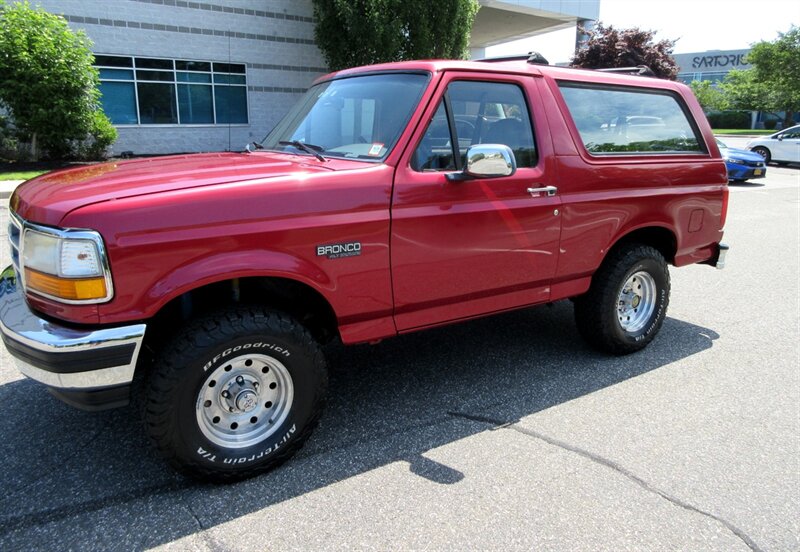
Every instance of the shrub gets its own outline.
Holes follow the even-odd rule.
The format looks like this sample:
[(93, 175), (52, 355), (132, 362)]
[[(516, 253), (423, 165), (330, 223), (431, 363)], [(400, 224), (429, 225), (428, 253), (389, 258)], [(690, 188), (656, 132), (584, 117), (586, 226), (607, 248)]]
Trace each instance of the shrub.
[(104, 158), (108, 149), (118, 136), (117, 131), (106, 116), (100, 111), (94, 111), (92, 117), (90, 133), (90, 137), (78, 144), (76, 151), (77, 157), (86, 160), (95, 160)]
[(93, 66), (94, 58), (90, 48), (91, 42), (83, 31), (73, 32), (63, 18), (31, 6), (26, 2), (8, 3), (0, 0), (0, 108), (4, 109), (12, 121), (16, 138), (31, 143), (33, 156), (37, 157), (38, 150), (52, 158), (70, 157), (78, 154), (82, 143), (90, 141), (95, 145), (94, 152), (101, 153), (100, 146), (107, 147), (115, 138), (116, 132), (102, 111), (99, 103), (98, 72)]
[(18, 148), (18, 142), (14, 135), (14, 131), (7, 118), (0, 114), (0, 159), (14, 159), (16, 156)]
[(735, 129), (749, 129), (751, 125), (751, 114), (747, 111), (725, 111), (721, 112), (711, 113), (707, 115), (708, 120), (712, 128)]

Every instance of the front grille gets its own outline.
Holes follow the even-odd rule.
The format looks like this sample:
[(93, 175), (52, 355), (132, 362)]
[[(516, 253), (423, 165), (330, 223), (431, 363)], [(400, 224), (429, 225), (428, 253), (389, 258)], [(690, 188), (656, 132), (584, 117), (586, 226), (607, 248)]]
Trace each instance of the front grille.
[(22, 225), (21, 221), (17, 219), (16, 215), (12, 212), (9, 218), (8, 235), (10, 246), (11, 260), (17, 274), (17, 277), (21, 279), (21, 258), (20, 253), (22, 234)]

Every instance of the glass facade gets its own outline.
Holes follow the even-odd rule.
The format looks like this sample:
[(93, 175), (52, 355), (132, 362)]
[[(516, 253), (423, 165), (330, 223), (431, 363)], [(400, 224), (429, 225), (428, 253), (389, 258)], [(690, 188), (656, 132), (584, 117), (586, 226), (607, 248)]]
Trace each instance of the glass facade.
[(694, 81), (709, 81), (713, 83), (718, 83), (724, 80), (724, 79), (728, 72), (687, 72), (683, 73), (678, 73), (677, 79), (681, 82), (688, 84)]
[(97, 55), (94, 62), (100, 73), (101, 101), (105, 112), (115, 125), (208, 125), (249, 124), (248, 112), (246, 70), (244, 64), (209, 62), (205, 61)]

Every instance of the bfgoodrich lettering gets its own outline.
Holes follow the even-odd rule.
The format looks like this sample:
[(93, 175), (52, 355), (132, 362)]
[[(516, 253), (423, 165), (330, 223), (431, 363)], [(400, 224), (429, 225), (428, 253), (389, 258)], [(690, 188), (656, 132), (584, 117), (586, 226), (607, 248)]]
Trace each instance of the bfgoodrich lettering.
[(217, 355), (215, 355), (213, 359), (205, 364), (204, 371), (206, 371), (215, 363), (219, 360), (227, 357), (233, 354), (248, 351), (252, 352), (251, 349), (268, 349), (273, 352), (287, 357), (291, 356), (290, 352), (284, 348), (268, 342), (257, 342), (255, 343), (248, 343), (229, 348)]

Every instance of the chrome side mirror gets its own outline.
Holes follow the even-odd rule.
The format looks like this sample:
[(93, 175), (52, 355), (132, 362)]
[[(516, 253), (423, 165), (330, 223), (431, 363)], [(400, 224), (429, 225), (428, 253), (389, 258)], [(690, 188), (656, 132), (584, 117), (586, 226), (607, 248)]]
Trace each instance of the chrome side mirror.
[(449, 180), (464, 180), (472, 178), (493, 178), (513, 175), (516, 171), (516, 163), (514, 153), (508, 146), (501, 144), (480, 144), (469, 147), (466, 153), (466, 164), (461, 173), (451, 173), (447, 175)]

